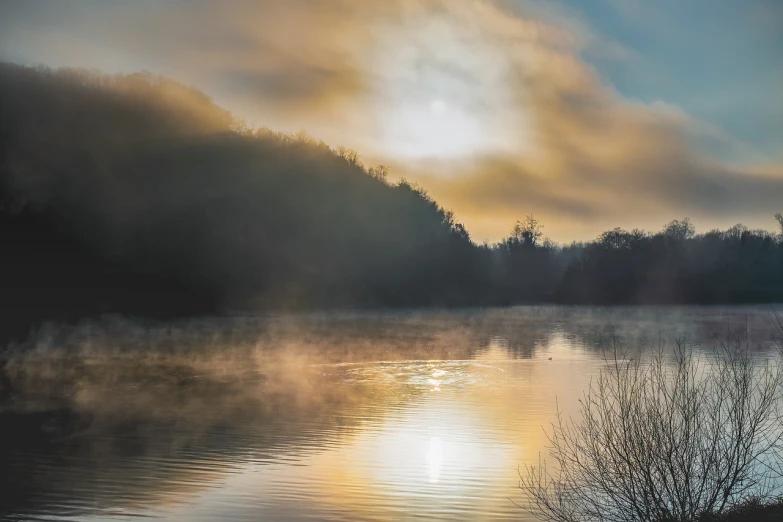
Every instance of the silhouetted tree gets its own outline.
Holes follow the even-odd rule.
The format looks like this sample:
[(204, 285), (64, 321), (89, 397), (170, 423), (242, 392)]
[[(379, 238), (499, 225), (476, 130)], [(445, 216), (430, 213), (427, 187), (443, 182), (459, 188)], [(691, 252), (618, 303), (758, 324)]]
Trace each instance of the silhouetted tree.
[(516, 221), (509, 240), (516, 242), (526, 247), (536, 247), (543, 234), (542, 230), (543, 226), (531, 215), (526, 216), (525, 221)]

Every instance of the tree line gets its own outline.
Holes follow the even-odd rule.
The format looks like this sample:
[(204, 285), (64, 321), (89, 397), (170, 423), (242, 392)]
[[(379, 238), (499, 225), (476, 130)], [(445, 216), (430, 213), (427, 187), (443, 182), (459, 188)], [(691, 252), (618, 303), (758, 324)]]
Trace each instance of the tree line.
[(513, 297), (522, 298), (523, 294), (534, 294), (540, 299), (569, 304), (700, 304), (780, 302), (783, 297), (783, 217), (777, 213), (778, 233), (750, 229), (740, 224), (725, 230), (713, 230), (698, 235), (689, 218), (671, 221), (658, 232), (651, 233), (636, 229), (630, 231), (618, 228), (604, 232), (595, 240), (562, 247), (546, 241), (540, 242), (541, 228), (532, 216), (517, 225), (510, 237), (496, 247), (505, 262), (506, 278), (520, 291)]
[(531, 216), (516, 224), (507, 238), (496, 244), (476, 245), (453, 214), (436, 203), (423, 189), (407, 181), (389, 182), (386, 167), (366, 167), (353, 150), (331, 147), (302, 133), (295, 136), (247, 126), (197, 90), (148, 73), (109, 76), (93, 71), (31, 67), (0, 63), (0, 287), (4, 292), (2, 316), (7, 324), (26, 324), (44, 318), (111, 312), (151, 315), (213, 313), (225, 311), (349, 307), (476, 306), (544, 302), (608, 304), (782, 301), (783, 293), (783, 242), (780, 235), (741, 227), (697, 235), (688, 220), (674, 221), (657, 233), (614, 229), (591, 242), (560, 246), (543, 238), (541, 225)]

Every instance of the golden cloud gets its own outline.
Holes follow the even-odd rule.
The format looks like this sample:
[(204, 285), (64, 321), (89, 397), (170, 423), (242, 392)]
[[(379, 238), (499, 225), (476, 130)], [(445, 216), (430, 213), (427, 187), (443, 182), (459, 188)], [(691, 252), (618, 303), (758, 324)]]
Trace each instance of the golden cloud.
[(625, 99), (582, 58), (586, 46), (617, 59), (634, 59), (633, 53), (590, 32), (589, 28), (553, 11), (542, 15), (540, 3), (518, 2), (513, 10), (504, 3), (489, 0), (368, 2), (359, 0), (260, 2), (239, 0), (225, 2), (203, 1), (158, 6), (85, 9), (85, 15), (106, 21), (95, 28), (80, 22), (82, 47), (114, 46), (130, 67), (148, 62), (150, 69), (200, 87), (252, 123), (289, 131), (306, 130), (332, 144), (353, 147), (370, 161), (392, 165), (392, 173), (418, 182), (442, 204), (454, 210), (476, 239), (498, 239), (515, 220), (532, 211), (547, 224), (546, 232), (558, 240), (591, 238), (607, 227), (657, 227), (671, 219), (689, 214), (702, 227), (727, 226), (741, 219), (751, 226), (770, 226), (783, 198), (783, 165), (737, 166), (710, 156), (698, 143), (709, 139), (727, 150), (750, 147), (696, 121), (677, 107), (664, 102), (644, 103)]

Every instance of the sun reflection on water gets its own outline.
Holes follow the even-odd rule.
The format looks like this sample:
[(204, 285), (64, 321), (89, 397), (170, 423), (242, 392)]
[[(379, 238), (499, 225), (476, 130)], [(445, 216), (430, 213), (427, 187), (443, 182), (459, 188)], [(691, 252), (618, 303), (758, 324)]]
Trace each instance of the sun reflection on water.
[(432, 371), (431, 376), (427, 381), (430, 386), (431, 386), (430, 391), (440, 391), (441, 389), (440, 387), (443, 382), (442, 376), (443, 377), (448, 373), (444, 370), (440, 369), (436, 369)]
[(429, 439), (429, 448), (427, 454), (427, 458), (429, 477), (431, 483), (438, 483), (443, 457), (442, 441), (440, 437), (434, 436)]

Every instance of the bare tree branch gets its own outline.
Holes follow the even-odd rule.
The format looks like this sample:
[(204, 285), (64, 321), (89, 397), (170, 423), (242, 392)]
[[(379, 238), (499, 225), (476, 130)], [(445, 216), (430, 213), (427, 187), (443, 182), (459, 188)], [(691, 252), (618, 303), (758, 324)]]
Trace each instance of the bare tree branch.
[(778, 362), (755, 360), (750, 350), (735, 336), (728, 336), (712, 354), (698, 355), (682, 341), (669, 351), (661, 343), (646, 360), (628, 358), (615, 341), (606, 359), (606, 366), (580, 400), (578, 421), (565, 419), (560, 409), (548, 435), (550, 456), (554, 466), (539, 458), (538, 465), (525, 467), (520, 473), (520, 487), (527, 496), (526, 509), (543, 521), (560, 522), (693, 521), (734, 510), (755, 499), (768, 497), (778, 491), (774, 479), (781, 476), (775, 463), (781, 437), (778, 397), (782, 374)]

